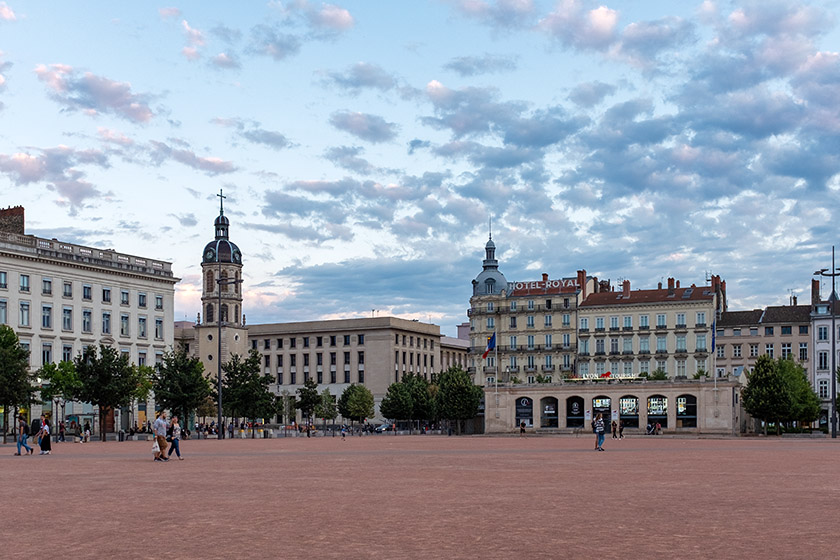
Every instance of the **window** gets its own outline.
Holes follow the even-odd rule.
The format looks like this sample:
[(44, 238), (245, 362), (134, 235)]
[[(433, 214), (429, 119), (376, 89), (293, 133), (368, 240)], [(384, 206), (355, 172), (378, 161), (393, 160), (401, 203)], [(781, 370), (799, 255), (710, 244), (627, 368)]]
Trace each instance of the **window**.
[(162, 310), (163, 308), (163, 296), (161, 295), (156, 295), (155, 298), (155, 309), (158, 310)]
[(605, 343), (604, 339), (596, 339), (595, 344), (595, 351), (596, 355), (601, 355), (605, 354)]
[(666, 352), (667, 350), (667, 337), (665, 336), (657, 336), (656, 338), (657, 346), (656, 351), (659, 352)]
[(19, 318), (19, 322), (20, 326), (25, 327), (30, 326), (30, 306), (29, 302), (22, 301), (19, 305), (19, 309), (20, 313)]
[(657, 314), (656, 319), (656, 324), (657, 328), (666, 328), (667, 324), (666, 323), (666, 315), (664, 314)]
[(147, 298), (145, 293), (138, 293), (138, 306), (144, 309), (147, 305)]
[(72, 297), (73, 293), (72, 286), (72, 282), (64, 282), (63, 285), (63, 296), (66, 297)]
[(120, 319), (120, 336), (129, 336), (129, 314), (121, 314)]
[(611, 338), (610, 341), (610, 353), (613, 354), (617, 354), (619, 351), (619, 339), (617, 338)]
[(667, 373), (667, 361), (665, 360), (658, 360), (656, 361), (657, 367), (657, 369), (661, 370), (662, 372)]
[(110, 303), (111, 301), (111, 289), (109, 288), (103, 288), (102, 291), (102, 301), (105, 303)]
[(604, 317), (596, 317), (596, 327), (595, 325), (596, 330), (604, 330), (605, 326), (605, 324)]
[(344, 359), (343, 363), (346, 365), (349, 365), (350, 363), (350, 352), (344, 352), (343, 355), (343, 359)]
[(305, 367), (310, 365), (310, 355), (308, 354), (303, 354), (303, 366), (305, 366)]
[(163, 326), (163, 318), (155, 318), (155, 339), (164, 339)]
[(705, 326), (706, 322), (706, 316), (705, 312), (697, 312), (696, 315), (696, 326)]
[(517, 307), (516, 301), (511, 301), (510, 304), (510, 311), (516, 311)]
[(528, 315), (526, 318), (526, 327), (529, 328), (534, 328), (535, 324), (534, 317), (533, 315)]
[(147, 338), (147, 318), (144, 316), (140, 316), (138, 319), (138, 337), (143, 338)]
[(640, 373), (643, 373), (648, 374), (650, 371), (650, 361), (646, 359), (645, 360), (641, 360), (639, 363), (639, 369)]
[(825, 379), (820, 379), (819, 382), (819, 397), (822, 399), (829, 399), (829, 382)]
[(0, 300), (0, 324), (8, 324), (7, 305), (7, 300)]
[(527, 305), (527, 309), (529, 310), (533, 310), (534, 308), (534, 300), (528, 300)]
[(344, 383), (350, 384), (350, 372), (349, 370), (345, 370), (344, 373)]
[(7, 289), (8, 285), (7, 280), (7, 272), (3, 271), (0, 271), (0, 289)]
[(530, 351), (534, 349), (534, 344), (535, 340), (533, 335), (528, 335), (527, 338), (527, 347)]
[(682, 359), (676, 361), (676, 376), (685, 377), (686, 375), (686, 360)]
[(750, 357), (753, 358), (758, 356), (759, 354), (759, 344), (755, 343), (756, 344), (750, 344)]
[(733, 328), (732, 335), (740, 337), (741, 335), (741, 329), (739, 328)]
[(808, 359), (808, 344), (803, 342), (799, 344), (799, 360), (802, 361), (807, 361)]
[(517, 357), (512, 355), (509, 359), (509, 366), (511, 369), (515, 369), (518, 367), (517, 364)]
[(545, 348), (549, 351), (552, 347), (552, 335), (550, 334), (546, 334), (545, 337)]
[(552, 367), (552, 356), (550, 355), (546, 355), (545, 358), (545, 366), (548, 370), (549, 369)]
[(513, 329), (517, 328), (517, 324), (516, 317), (514, 316), (512, 316), (508, 319), (510, 319), (509, 327)]
[(740, 344), (735, 344), (737, 345), (733, 345), (733, 358), (741, 358), (742, 356), (742, 345)]
[(774, 358), (774, 344), (772, 343), (769, 343), (765, 344), (765, 353), (768, 357), (773, 358)]
[(756, 327), (751, 327), (750, 330), (750, 335), (751, 337), (756, 336), (758, 336), (758, 328)]
[(566, 313), (565, 313), (563, 314), (562, 315), (562, 326), (566, 327), (570, 326), (570, 314)]
[(647, 315), (640, 315), (639, 320), (640, 328), (646, 329), (649, 328), (649, 316)]
[(827, 341), (828, 339), (828, 327), (824, 326), (819, 326), (818, 329), (818, 340), (821, 341)]
[(781, 334), (784, 335), (791, 335), (792, 333), (792, 326), (781, 326)]
[(492, 302), (488, 302), (486, 308), (488, 312), (493, 312), (494, 310), (494, 303)]
[(310, 346), (309, 341), (309, 337), (303, 337), (303, 347), (305, 348), (309, 348)]
[(717, 345), (716, 354), (717, 358), (723, 358), (725, 357), (724, 346), (722, 345)]
[(493, 317), (488, 317), (486, 320), (486, 328), (489, 329), (494, 329), (495, 327), (495, 322)]
[(72, 318), (73, 311), (71, 307), (64, 307), (62, 311), (62, 329), (66, 331), (73, 330), (73, 316)]
[(589, 322), (588, 318), (584, 317), (580, 319), (580, 329), (583, 330), (588, 330), (589, 326)]
[(687, 352), (686, 339), (686, 335), (677, 335), (676, 338), (676, 352)]
[(551, 327), (552, 325), (552, 315), (545, 315), (544, 318), (544, 326), (547, 327)]
[(52, 343), (43, 343), (42, 346), (42, 366), (47, 364), (52, 363)]
[(676, 323), (677, 327), (685, 327), (686, 325), (686, 317), (685, 313), (677, 313), (676, 318)]
[(639, 338), (639, 347), (640, 353), (650, 353), (650, 340), (649, 336), (643, 336)]
[(293, 337), (289, 339), (289, 348), (296, 348), (296, 339), (297, 338)]
[(579, 365), (579, 372), (580, 376), (585, 377), (589, 375), (589, 364), (588, 362), (584, 362)]
[(19, 278), (20, 288), (20, 292), (30, 292), (29, 275), (21, 274)]
[(111, 317), (110, 312), (102, 312), (102, 334), (111, 334)]
[(706, 345), (706, 334), (697, 334), (696, 337), (696, 351), (701, 351), (705, 352), (707, 350)]
[(781, 356), (784, 360), (785, 359), (789, 358), (792, 354), (792, 343), (782, 343), (781, 346)]
[(364, 345), (365, 334), (358, 334), (357, 337), (358, 345)]
[(623, 374), (626, 376), (632, 376), (633, 364), (631, 361), (625, 361), (623, 367)]
[(52, 327), (52, 305), (42, 305), (42, 322), (41, 324), (42, 328), (51, 329)]
[(92, 287), (89, 285), (83, 285), (83, 299), (87, 301), (88, 301), (92, 300)]
[(362, 366), (365, 362), (364, 352), (360, 350), (357, 354), (357, 363)]
[(765, 327), (765, 336), (772, 336), (774, 333), (774, 327), (770, 326), (769, 327)]
[(582, 339), (584, 340), (580, 340), (580, 353), (583, 355), (588, 355), (589, 353), (589, 340), (587, 339)]
[(625, 337), (621, 340), (623, 340), (623, 353), (628, 354), (632, 353), (632, 338), (630, 337)]
[(121, 305), (128, 305), (129, 303), (129, 291), (127, 290), (121, 290), (120, 297), (120, 301)]
[(47, 278), (43, 278), (42, 281), (42, 294), (47, 295), (51, 295), (52, 293), (52, 280)]
[(799, 328), (799, 334), (802, 335), (807, 335), (808, 333), (808, 325), (800, 325)]
[(606, 366), (605, 362), (596, 362), (596, 373), (599, 377), (600, 376), (606, 373)]
[[(73, 349), (72, 345), (65, 344), (62, 348), (62, 361), (67, 362), (72, 361), (73, 357)], [(141, 365), (143, 364), (138, 364)]]
[(337, 363), (337, 359), (336, 354), (335, 352), (331, 352), (330, 355), (330, 365), (335, 366)]
[(571, 335), (568, 333), (564, 333), (562, 336), (562, 343), (565, 348), (568, 348), (570, 345)]
[(818, 351), (818, 370), (829, 370), (828, 361), (828, 351)]
[(82, 331), (88, 333), (92, 332), (92, 309), (83, 309), (83, 314)]
[(346, 346), (350, 345), (350, 335), (344, 335), (343, 338), (343, 345)]
[(624, 316), (623, 319), (623, 327), (626, 329), (632, 329), (632, 316)]
[(263, 342), (263, 346), (264, 350), (270, 350), (270, 339), (264, 339)]
[(619, 326), (619, 320), (618, 316), (611, 316), (610, 319), (610, 329), (613, 330), (618, 330)]

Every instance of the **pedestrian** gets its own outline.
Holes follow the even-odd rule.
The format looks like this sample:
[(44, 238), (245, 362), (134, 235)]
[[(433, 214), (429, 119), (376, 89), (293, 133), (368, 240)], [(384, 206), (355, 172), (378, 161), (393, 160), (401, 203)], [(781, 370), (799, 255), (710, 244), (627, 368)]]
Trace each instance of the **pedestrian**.
[(614, 419), (611, 423), (612, 438), (614, 439), (618, 439), (618, 435), (617, 433), (618, 427), (617, 423)]
[(603, 417), (599, 412), (594, 423), (596, 436), (596, 445), (595, 450), (604, 451), (602, 446), (604, 442), (605, 434), (605, 429)]
[(524, 421), (523, 420), (520, 424), (520, 437), (524, 436), (526, 432), (526, 425)]
[(233, 438), (234, 426), (232, 422), (229, 422), (227, 427), (228, 431), (229, 439), (231, 439)]
[(619, 439), (623, 439), (623, 433), (624, 427), (623, 420), (619, 420)]
[(49, 455), (51, 452), (51, 447), (50, 426), (43, 413), (41, 416), (41, 428), (38, 434), (40, 451), (39, 455)]
[(342, 425), (341, 430), (341, 435), (342, 441), (344, 441), (346, 437), (346, 426), (344, 425)]
[(171, 422), (171, 429), (172, 433), (171, 438), (171, 444), (166, 458), (171, 458), (173, 449), (179, 460), (184, 460), (180, 453), (180, 449), (179, 445), (181, 436), (181, 429), (178, 418), (177, 416), (173, 416)]
[(658, 422), (656, 424), (656, 435), (661, 435), (661, 424), (662, 423)]
[(164, 450), (167, 448), (166, 433), (167, 435), (168, 424), (166, 420), (166, 415), (165, 411), (161, 411), (153, 426), (154, 433), (159, 449), (153, 453), (155, 456), (154, 461), (169, 461), (163, 454)]
[(26, 450), (26, 454), (30, 455), (33, 453), (33, 449), (27, 445), (27, 440), (29, 436), (29, 426), (26, 421), (24, 416), (20, 414), (19, 418), (18, 429), (17, 451), (14, 455), (21, 456), (21, 446)]
[(83, 432), (83, 436), (82, 443), (86, 443), (89, 442), (91, 433), (91, 428), (89, 422), (90, 421), (85, 421)]
[(59, 433), (58, 441), (60, 442), (64, 442), (66, 441), (65, 436), (65, 431), (66, 433), (64, 421), (63, 423), (63, 421), (59, 423), (59, 429), (58, 433)]

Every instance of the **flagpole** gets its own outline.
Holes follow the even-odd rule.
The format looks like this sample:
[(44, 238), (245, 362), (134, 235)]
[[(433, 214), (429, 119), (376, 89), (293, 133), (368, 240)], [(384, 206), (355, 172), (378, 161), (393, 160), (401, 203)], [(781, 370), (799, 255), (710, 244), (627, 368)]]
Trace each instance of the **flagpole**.
[[(497, 339), (494, 345), (495, 355), (494, 361), (495, 359), (495, 376), (494, 374), (495, 385), (496, 401), (498, 404), (498, 376), (500, 371), (499, 367), (498, 358), (498, 341)], [(497, 332), (494, 331), (494, 339), (496, 339)]]

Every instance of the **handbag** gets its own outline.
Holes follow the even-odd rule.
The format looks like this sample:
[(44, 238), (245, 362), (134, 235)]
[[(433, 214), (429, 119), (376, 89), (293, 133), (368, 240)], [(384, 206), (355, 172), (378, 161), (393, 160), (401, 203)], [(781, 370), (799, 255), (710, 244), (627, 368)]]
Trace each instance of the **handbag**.
[(156, 453), (160, 452), (160, 448), (157, 440), (156, 438), (153, 442), (152, 450), (155, 454)]

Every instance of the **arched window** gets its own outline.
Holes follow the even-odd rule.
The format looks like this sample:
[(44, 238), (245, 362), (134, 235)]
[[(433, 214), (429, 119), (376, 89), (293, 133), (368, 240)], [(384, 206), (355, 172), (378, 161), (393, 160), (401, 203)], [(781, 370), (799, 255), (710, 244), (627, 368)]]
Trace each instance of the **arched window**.
[[(237, 271), (235, 277), (236, 281), (237, 281), (235, 285), (235, 293), (238, 294), (240, 293), (240, 273), (241, 272)], [(238, 317), (238, 312), (237, 315)]]
[[(212, 293), (214, 290), (214, 273), (211, 269), (206, 272), (205, 291), (207, 293)], [(211, 320), (213, 319), (208, 319)]]
[(519, 426), (524, 422), (527, 428), (533, 427), (533, 399), (526, 397), (520, 397), (516, 399), (516, 425)]
[(214, 309), (212, 304), (208, 304), (206, 305), (205, 316), (205, 323), (210, 323), (214, 322)]
[(624, 426), (624, 427), (639, 428), (639, 399), (632, 395), (625, 395), (619, 399), (619, 411), (620, 419)]
[(222, 304), (220, 310), (220, 319), (223, 323), (228, 321), (228, 308), (227, 304)]
[(676, 413), (677, 419), (677, 428), (697, 428), (697, 400), (696, 396), (689, 394), (685, 394), (677, 397), (676, 403), (677, 407)]
[(233, 321), (238, 324), (240, 315), (239, 314), (239, 309), (238, 305), (235, 305), (234, 308), (235, 314), (234, 312)]
[(486, 290), (486, 294), (494, 294), (495, 292), (495, 280), (491, 278), (490, 278), (485, 281)]
[(578, 396), (568, 397), (566, 401), (566, 423), (567, 427), (571, 428), (584, 427), (584, 399)]
[(221, 286), (222, 291), (227, 293), (229, 289), (229, 285), (224, 282), (226, 282), (228, 277), (227, 273), (228, 272), (223, 270), (220, 274)]
[(662, 428), (668, 428), (667, 418), (668, 420), (668, 398), (662, 395), (653, 395), (647, 399), (647, 409), (648, 423), (655, 426), (656, 422), (660, 424)]
[(558, 428), (558, 402), (557, 398), (551, 397), (545, 397), (540, 400), (541, 419), (540, 426), (543, 428)]

